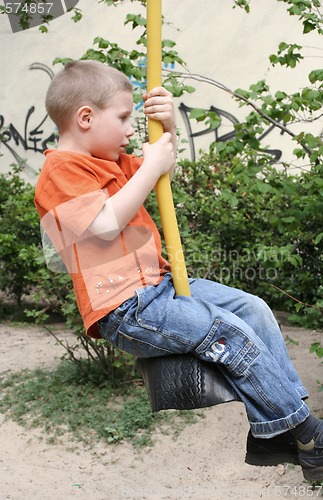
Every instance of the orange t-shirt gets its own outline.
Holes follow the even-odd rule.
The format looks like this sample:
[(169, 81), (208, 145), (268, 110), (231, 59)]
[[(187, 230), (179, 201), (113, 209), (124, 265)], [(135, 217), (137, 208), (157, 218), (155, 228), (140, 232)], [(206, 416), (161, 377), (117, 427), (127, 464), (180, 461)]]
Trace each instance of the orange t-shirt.
[(170, 266), (162, 256), (162, 247), (159, 233), (153, 221), (143, 205), (129, 223), (113, 240), (107, 241), (92, 234), (88, 228), (105, 204), (106, 200), (121, 189), (142, 164), (142, 159), (122, 153), (117, 163), (72, 152), (47, 150), (45, 161), (36, 185), (35, 204), (41, 219), (42, 229), (52, 242), (52, 248), (61, 258), (72, 279), (78, 307), (88, 335), (95, 338), (100, 338), (97, 321), (135, 294), (135, 290), (151, 285), (157, 285), (165, 273), (170, 271)]

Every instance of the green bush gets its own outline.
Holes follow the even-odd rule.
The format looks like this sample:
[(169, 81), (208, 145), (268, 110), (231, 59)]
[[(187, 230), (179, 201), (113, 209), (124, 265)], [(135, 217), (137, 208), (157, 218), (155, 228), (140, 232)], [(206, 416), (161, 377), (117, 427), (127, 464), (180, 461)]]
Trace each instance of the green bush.
[(4, 175), (0, 175), (0, 225), (1, 229), (0, 238), (0, 290), (1, 290), (14, 297), (18, 304), (21, 304), (22, 296), (29, 293), (34, 286), (34, 281), (39, 267), (37, 263), (37, 259), (41, 253), (40, 244), (39, 217), (33, 207), (34, 189), (32, 185), (22, 180), (19, 175), (20, 169), (14, 166), (12, 171)]
[(266, 156), (260, 157), (250, 150), (242, 163), (241, 158), (232, 158), (221, 165), (214, 155), (205, 155), (196, 163), (183, 161), (174, 184), (174, 200), (183, 241), (189, 274), (216, 280), (259, 295), (269, 302), (272, 307), (297, 312), (292, 318), (308, 326), (322, 326), (323, 292), (322, 283), (323, 190), (322, 165), (318, 165), (310, 171), (295, 175), (287, 174), (270, 165)]

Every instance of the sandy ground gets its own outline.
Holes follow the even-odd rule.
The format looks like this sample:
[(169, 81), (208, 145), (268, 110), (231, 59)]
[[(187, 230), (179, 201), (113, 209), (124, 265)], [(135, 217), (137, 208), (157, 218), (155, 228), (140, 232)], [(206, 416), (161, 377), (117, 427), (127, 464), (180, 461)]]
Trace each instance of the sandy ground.
[[(87, 450), (68, 442), (58, 445), (49, 445), (40, 430), (27, 430), (0, 415), (0, 500), (61, 500), (78, 499), (82, 500), (161, 499), (209, 499), (244, 498), (261, 499), (312, 497), (322, 497), (323, 489), (318, 487), (313, 491), (303, 479), (300, 466), (254, 467), (244, 463), (246, 436), (249, 428), (242, 403), (235, 402), (206, 409), (203, 417), (197, 423), (187, 426), (177, 437), (156, 433), (154, 447), (137, 452), (129, 444), (111, 445), (97, 444), (93, 449)], [(63, 353), (63, 348), (43, 329), (33, 327), (21, 328), (1, 324), (0, 329), (0, 346), (1, 360), (0, 371), (39, 367), (54, 367)], [(308, 402), (313, 412), (323, 418), (323, 392), (318, 392), (318, 381), (323, 382), (322, 362), (313, 354), (308, 353), (311, 343), (319, 340), (323, 342), (323, 332), (287, 327), (283, 327), (283, 335), (297, 341), (300, 345), (288, 344), (289, 352), (311, 395)], [(59, 331), (60, 339), (70, 338), (69, 332)]]

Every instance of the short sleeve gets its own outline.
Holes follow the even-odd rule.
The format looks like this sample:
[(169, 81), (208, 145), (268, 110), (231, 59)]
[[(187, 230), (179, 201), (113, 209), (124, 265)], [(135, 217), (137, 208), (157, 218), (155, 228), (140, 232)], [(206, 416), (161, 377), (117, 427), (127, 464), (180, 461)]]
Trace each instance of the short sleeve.
[(59, 222), (63, 226), (78, 235), (83, 233), (99, 213), (109, 195), (107, 188), (110, 182), (114, 182), (115, 178), (114, 173), (105, 172), (105, 178), (104, 183), (107, 187), (103, 189), (97, 175), (93, 169), (84, 162), (75, 160), (75, 162), (70, 161), (54, 162), (51, 160), (50, 168), (46, 169), (46, 161), (44, 165), (44, 174), (41, 173), (40, 177), (37, 183), (35, 195), (35, 203), (41, 215), (55, 211)]

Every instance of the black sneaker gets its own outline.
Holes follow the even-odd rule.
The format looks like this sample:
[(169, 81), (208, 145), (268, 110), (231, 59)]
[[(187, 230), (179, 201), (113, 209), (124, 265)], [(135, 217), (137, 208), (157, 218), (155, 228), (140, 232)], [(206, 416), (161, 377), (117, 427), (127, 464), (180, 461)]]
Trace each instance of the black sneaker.
[(309, 443), (305, 445), (298, 441), (297, 440), (297, 444), (299, 451), (299, 463), (302, 467), (303, 475), (306, 480), (311, 481), (323, 481), (323, 432), (319, 432)]
[(255, 438), (249, 430), (247, 441), (245, 462), (250, 465), (265, 466), (274, 466), (285, 463), (299, 464), (298, 457), (298, 449), (296, 443), (296, 441), (293, 436), (289, 431), (269, 439), (265, 439)]

